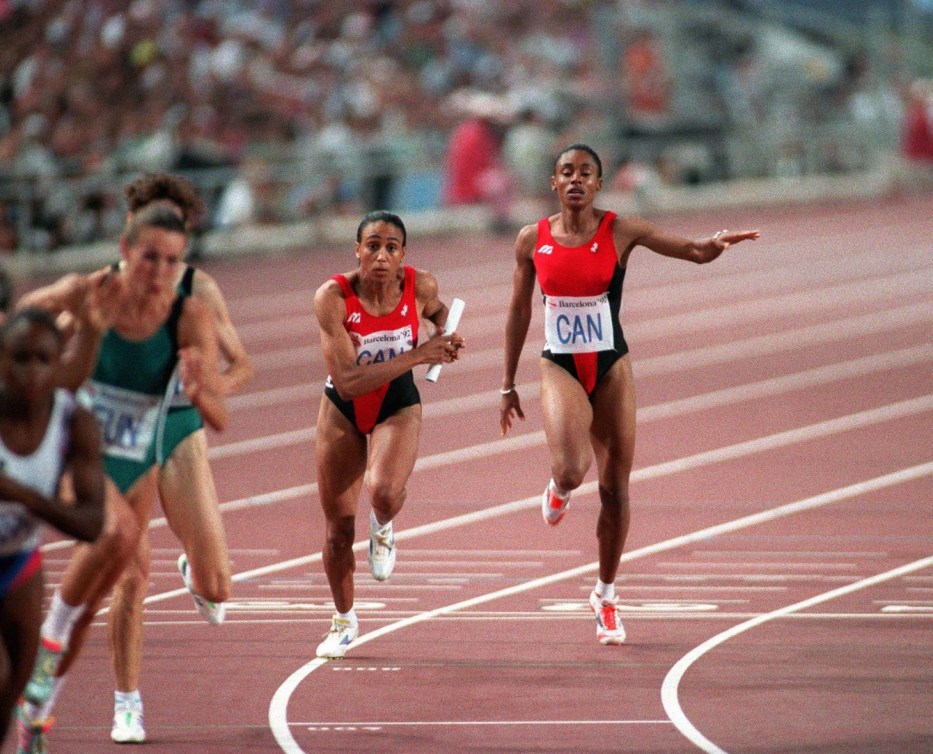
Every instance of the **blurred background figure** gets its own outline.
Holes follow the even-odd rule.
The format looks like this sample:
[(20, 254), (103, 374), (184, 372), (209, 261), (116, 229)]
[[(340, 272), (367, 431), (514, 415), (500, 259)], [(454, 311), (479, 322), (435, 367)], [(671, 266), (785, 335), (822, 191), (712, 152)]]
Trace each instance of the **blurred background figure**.
[(216, 227), (227, 229), (245, 225), (266, 224), (273, 222), (275, 218), (273, 209), (275, 185), (270, 171), (265, 164), (257, 160), (247, 160), (234, 178), (221, 193), (213, 223)]
[(911, 83), (908, 89), (907, 105), (903, 135), (903, 153), (911, 161), (933, 167), (933, 79), (917, 79)]
[(455, 117), (460, 116), (462, 120), (453, 130), (449, 140), (445, 162), (445, 202), (452, 206), (466, 204), (485, 204), (493, 210), (493, 230), (508, 231), (513, 187), (513, 181), (503, 157), (503, 139), (512, 120), (512, 109), (503, 97), (480, 91), (463, 90), (455, 93), (447, 103)]
[(650, 28), (638, 28), (634, 33), (631, 40), (625, 48), (620, 60), (620, 75), (627, 115), (633, 129), (646, 130), (661, 128), (669, 123), (673, 82), (663, 48)]
[(527, 197), (540, 197), (549, 195), (548, 180), (551, 173), (551, 163), (558, 146), (557, 135), (542, 112), (531, 106), (525, 106), (518, 113), (505, 134), (502, 151), (504, 160), (508, 170), (515, 180), (519, 195)]

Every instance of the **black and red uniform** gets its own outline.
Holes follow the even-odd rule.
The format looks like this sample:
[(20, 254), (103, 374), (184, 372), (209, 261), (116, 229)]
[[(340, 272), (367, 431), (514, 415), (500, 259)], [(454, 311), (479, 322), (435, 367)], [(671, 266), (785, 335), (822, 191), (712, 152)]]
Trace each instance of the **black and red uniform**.
[(592, 394), (600, 380), (618, 360), (628, 353), (620, 322), (625, 269), (620, 266), (612, 234), (612, 225), (616, 213), (606, 212), (601, 220), (593, 237), (583, 245), (572, 247), (561, 246), (553, 238), (548, 217), (540, 219), (533, 260), (545, 307), (545, 347), (541, 356), (563, 367), (580, 382), (588, 395)]
[[(338, 274), (332, 277), (340, 286), (345, 298), (346, 310), (344, 325), (355, 347), (357, 365), (384, 362), (416, 347), (420, 322), (415, 291), (415, 268), (405, 265), (401, 299), (395, 309), (387, 315), (375, 316), (367, 312), (346, 276)], [(413, 374), (410, 370), (377, 389), (351, 400), (345, 400), (339, 396), (329, 375), (325, 385), (325, 394), (363, 435), (370, 433), (375, 426), (403, 408), (420, 403), (420, 396), (414, 382)]]

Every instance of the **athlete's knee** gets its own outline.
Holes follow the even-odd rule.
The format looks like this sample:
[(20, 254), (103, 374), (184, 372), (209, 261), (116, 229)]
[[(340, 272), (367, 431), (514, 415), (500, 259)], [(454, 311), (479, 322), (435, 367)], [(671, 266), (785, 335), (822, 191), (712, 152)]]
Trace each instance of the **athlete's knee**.
[(552, 476), (556, 485), (560, 490), (569, 491), (577, 489), (583, 482), (588, 469), (587, 464), (575, 463), (561, 463), (555, 467), (552, 467)]
[(341, 552), (351, 550), (354, 542), (355, 534), (355, 516), (343, 516), (336, 519), (328, 520), (326, 528), (326, 532), (325, 539), (327, 548), (332, 552)]
[(142, 601), (148, 589), (150, 571), (148, 553), (145, 558), (138, 554), (134, 555), (125, 566), (117, 582), (116, 591), (122, 592), (125, 598), (138, 602)]
[(230, 598), (232, 583), (231, 573), (228, 566), (220, 565), (213, 566), (207, 569), (206, 573), (198, 573), (196, 566), (193, 562), (192, 567), (196, 578), (199, 595), (208, 600), (216, 603), (225, 602)]
[(399, 484), (390, 480), (377, 481), (370, 487), (370, 498), (372, 507), (380, 512), (391, 513), (395, 513), (401, 501), (403, 501), (405, 494), (405, 488), (404, 484)]
[(231, 582), (229, 579), (225, 580), (219, 579), (214, 582), (209, 584), (202, 595), (206, 599), (212, 602), (219, 603), (225, 602), (229, 600), (231, 595)]
[(629, 490), (627, 484), (601, 484), (599, 486), (599, 494), (601, 505), (601, 517), (611, 520), (620, 520), (629, 515)]
[(108, 559), (115, 562), (124, 563), (130, 560), (136, 551), (140, 538), (141, 531), (137, 520), (130, 510), (118, 512), (108, 521), (94, 545), (95, 549)]

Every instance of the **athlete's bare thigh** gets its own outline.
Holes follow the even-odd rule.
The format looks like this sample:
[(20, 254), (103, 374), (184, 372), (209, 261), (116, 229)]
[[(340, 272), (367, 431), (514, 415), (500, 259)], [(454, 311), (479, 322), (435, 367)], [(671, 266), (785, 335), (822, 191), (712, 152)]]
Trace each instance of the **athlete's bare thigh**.
[(319, 494), (326, 518), (332, 519), (354, 515), (366, 467), (367, 453), (367, 441), (340, 411), (328, 397), (322, 396), (318, 416), (315, 449)]

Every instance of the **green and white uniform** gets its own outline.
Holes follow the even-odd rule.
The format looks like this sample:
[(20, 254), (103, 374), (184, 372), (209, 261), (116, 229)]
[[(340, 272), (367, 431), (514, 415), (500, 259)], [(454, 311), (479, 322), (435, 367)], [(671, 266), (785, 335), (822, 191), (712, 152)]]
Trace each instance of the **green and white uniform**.
[(157, 435), (161, 433), (168, 407), (171, 379), (177, 363), (178, 341), (176, 333), (185, 297), (178, 295), (165, 322), (149, 339), (138, 341), (125, 339), (112, 329), (105, 333), (94, 373), (81, 389), (81, 400), (96, 416), (103, 435), (104, 466), (107, 474), (124, 493), (155, 464), (158, 445)]

